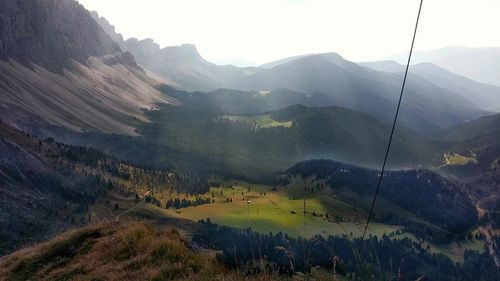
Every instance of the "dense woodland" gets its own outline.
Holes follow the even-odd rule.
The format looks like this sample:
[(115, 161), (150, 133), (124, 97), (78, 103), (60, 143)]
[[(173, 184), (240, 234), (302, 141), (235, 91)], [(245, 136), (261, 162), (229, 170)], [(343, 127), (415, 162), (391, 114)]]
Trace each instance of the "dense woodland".
[[(257, 128), (256, 121), (260, 115), (239, 115), (242, 111), (226, 111), (215, 104), (216, 96), (206, 96), (200, 93), (182, 93), (178, 95), (184, 103), (183, 107), (168, 105), (159, 105), (157, 110), (145, 111), (150, 122), (141, 124), (136, 130), (141, 135), (137, 137), (91, 133), (74, 135), (68, 134), (63, 140), (79, 145), (99, 148), (114, 156), (131, 161), (135, 165), (163, 169), (172, 166), (202, 174), (216, 173), (223, 174), (230, 172), (261, 180), (285, 169), (298, 162), (315, 157), (334, 157), (340, 161), (370, 165), (377, 165), (383, 156), (382, 151), (387, 139), (388, 127), (373, 117), (362, 113), (335, 106), (319, 108), (314, 108), (298, 105), (264, 113), (279, 122), (290, 122), (291, 127), (274, 126)], [(426, 158), (420, 153), (416, 153), (415, 137), (409, 132), (403, 132), (397, 135), (394, 145), (398, 155), (395, 163), (415, 163)], [(235, 114), (250, 121), (246, 122), (226, 120), (220, 117)], [(211, 100), (202, 106), (197, 98)]]

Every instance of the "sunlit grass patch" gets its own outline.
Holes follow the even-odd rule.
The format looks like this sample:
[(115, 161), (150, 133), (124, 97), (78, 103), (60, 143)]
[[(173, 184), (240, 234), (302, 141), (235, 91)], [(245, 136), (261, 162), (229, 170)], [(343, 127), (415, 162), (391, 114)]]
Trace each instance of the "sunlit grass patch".
[(271, 128), (276, 127), (291, 128), (293, 125), (293, 121), (280, 121), (274, 120), (272, 116), (268, 114), (262, 115), (247, 116), (227, 115), (223, 115), (219, 118), (224, 121), (237, 122), (243, 123), (251, 127), (256, 130), (264, 128)]
[(457, 153), (445, 153), (443, 157), (443, 162), (445, 165), (454, 166), (462, 166), (464, 165), (477, 163), (477, 160), (475, 156), (476, 155), (468, 156), (461, 155)]

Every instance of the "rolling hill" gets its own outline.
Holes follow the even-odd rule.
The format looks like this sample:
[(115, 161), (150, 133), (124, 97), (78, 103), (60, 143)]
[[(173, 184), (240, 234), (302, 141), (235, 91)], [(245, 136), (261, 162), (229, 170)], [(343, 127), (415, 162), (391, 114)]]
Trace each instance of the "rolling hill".
[[(148, 112), (148, 118), (153, 122), (144, 124), (139, 128), (141, 136), (137, 138), (120, 140), (116, 138), (102, 139), (93, 136), (88, 142), (79, 144), (99, 147), (125, 159), (133, 159), (149, 166), (163, 166), (170, 162), (194, 169), (208, 170), (226, 173), (230, 171), (252, 177), (261, 177), (281, 170), (299, 161), (316, 157), (331, 158), (340, 161), (368, 166), (376, 166), (380, 165), (388, 138), (389, 128), (378, 120), (364, 113), (339, 107), (328, 107), (314, 108), (297, 105), (274, 111), (245, 115), (230, 113), (213, 108), (211, 109), (186, 106), (160, 106), (158, 110)], [(410, 130), (401, 128), (396, 135), (390, 166), (411, 166), (426, 160), (425, 154), (419, 150), (421, 138)]]

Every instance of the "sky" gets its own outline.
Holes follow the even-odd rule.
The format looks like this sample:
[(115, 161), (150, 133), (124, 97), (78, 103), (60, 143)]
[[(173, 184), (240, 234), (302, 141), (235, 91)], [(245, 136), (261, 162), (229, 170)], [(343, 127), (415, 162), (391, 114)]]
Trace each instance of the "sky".
[[(290, 56), (313, 53), (335, 52), (352, 61), (369, 61), (384, 58), (394, 54), (407, 53), (409, 48), (420, 0), (139, 0), (77, 0), (88, 9), (96, 11), (110, 21), (125, 38), (135, 37), (140, 39), (151, 38), (163, 47), (188, 43), (196, 45), (201, 55), (207, 60), (221, 64), (230, 63), (241, 66), (261, 64)], [(424, 0), (420, 24), (415, 46), (415, 50), (427, 50), (449, 46), (488, 47), (500, 46), (500, 35), (498, 37), (500, 0)]]

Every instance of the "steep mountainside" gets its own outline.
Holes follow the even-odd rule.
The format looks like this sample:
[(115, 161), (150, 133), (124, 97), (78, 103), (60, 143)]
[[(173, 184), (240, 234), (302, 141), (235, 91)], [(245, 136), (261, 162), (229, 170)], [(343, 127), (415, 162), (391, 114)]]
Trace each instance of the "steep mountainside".
[(0, 195), (2, 202), (0, 206), (0, 222), (2, 226), (0, 230), (0, 254), (16, 249), (21, 246), (45, 239), (74, 225), (82, 223), (86, 218), (87, 206), (108, 191), (107, 184), (103, 177), (85, 174), (84, 169), (80, 171), (72, 170), (70, 161), (64, 157), (64, 148), (50, 141), (40, 140), (32, 136), (10, 128), (4, 124), (0, 124), (0, 132), (1, 136), (0, 145)]
[(4, 24), (0, 25), (0, 94), (1, 106), (0, 117), (4, 121), (28, 131), (35, 131), (45, 128), (63, 127), (77, 131), (91, 131), (96, 130), (108, 133), (135, 134), (134, 128), (140, 121), (147, 121), (142, 111), (155, 107), (156, 103), (176, 103), (155, 89), (162, 83), (147, 76), (143, 69), (138, 66), (132, 54), (121, 52), (119, 47), (92, 18), (89, 12), (74, 0), (33, 0), (21, 1), (1, 0), (0, 19)]
[(182, 174), (175, 169), (157, 170), (141, 168), (125, 163), (96, 150), (57, 143), (52, 139), (40, 139), (34, 136), (12, 128), (0, 122), (0, 226), (0, 255), (26, 245), (51, 236), (75, 225), (82, 225), (92, 222), (95, 210), (88, 210), (99, 200), (108, 200), (104, 207), (107, 218), (114, 218), (113, 212), (118, 213), (124, 211), (117, 205), (113, 206), (109, 201), (120, 202), (129, 200), (131, 204), (136, 204), (138, 187), (150, 189), (169, 186), (169, 187), (193, 192), (205, 186), (194, 176)]
[(33, 63), (52, 71), (62, 73), (63, 68), (71, 67), (71, 59), (84, 64), (88, 57), (105, 55), (120, 51), (119, 46), (114, 42), (110, 38), (90, 16), (88, 12), (76, 1), (62, 0), (29, 0), (25, 1), (4, 0), (0, 2), (0, 22), (3, 22), (0, 26), (0, 57), (4, 60), (10, 58), (29, 66)]

